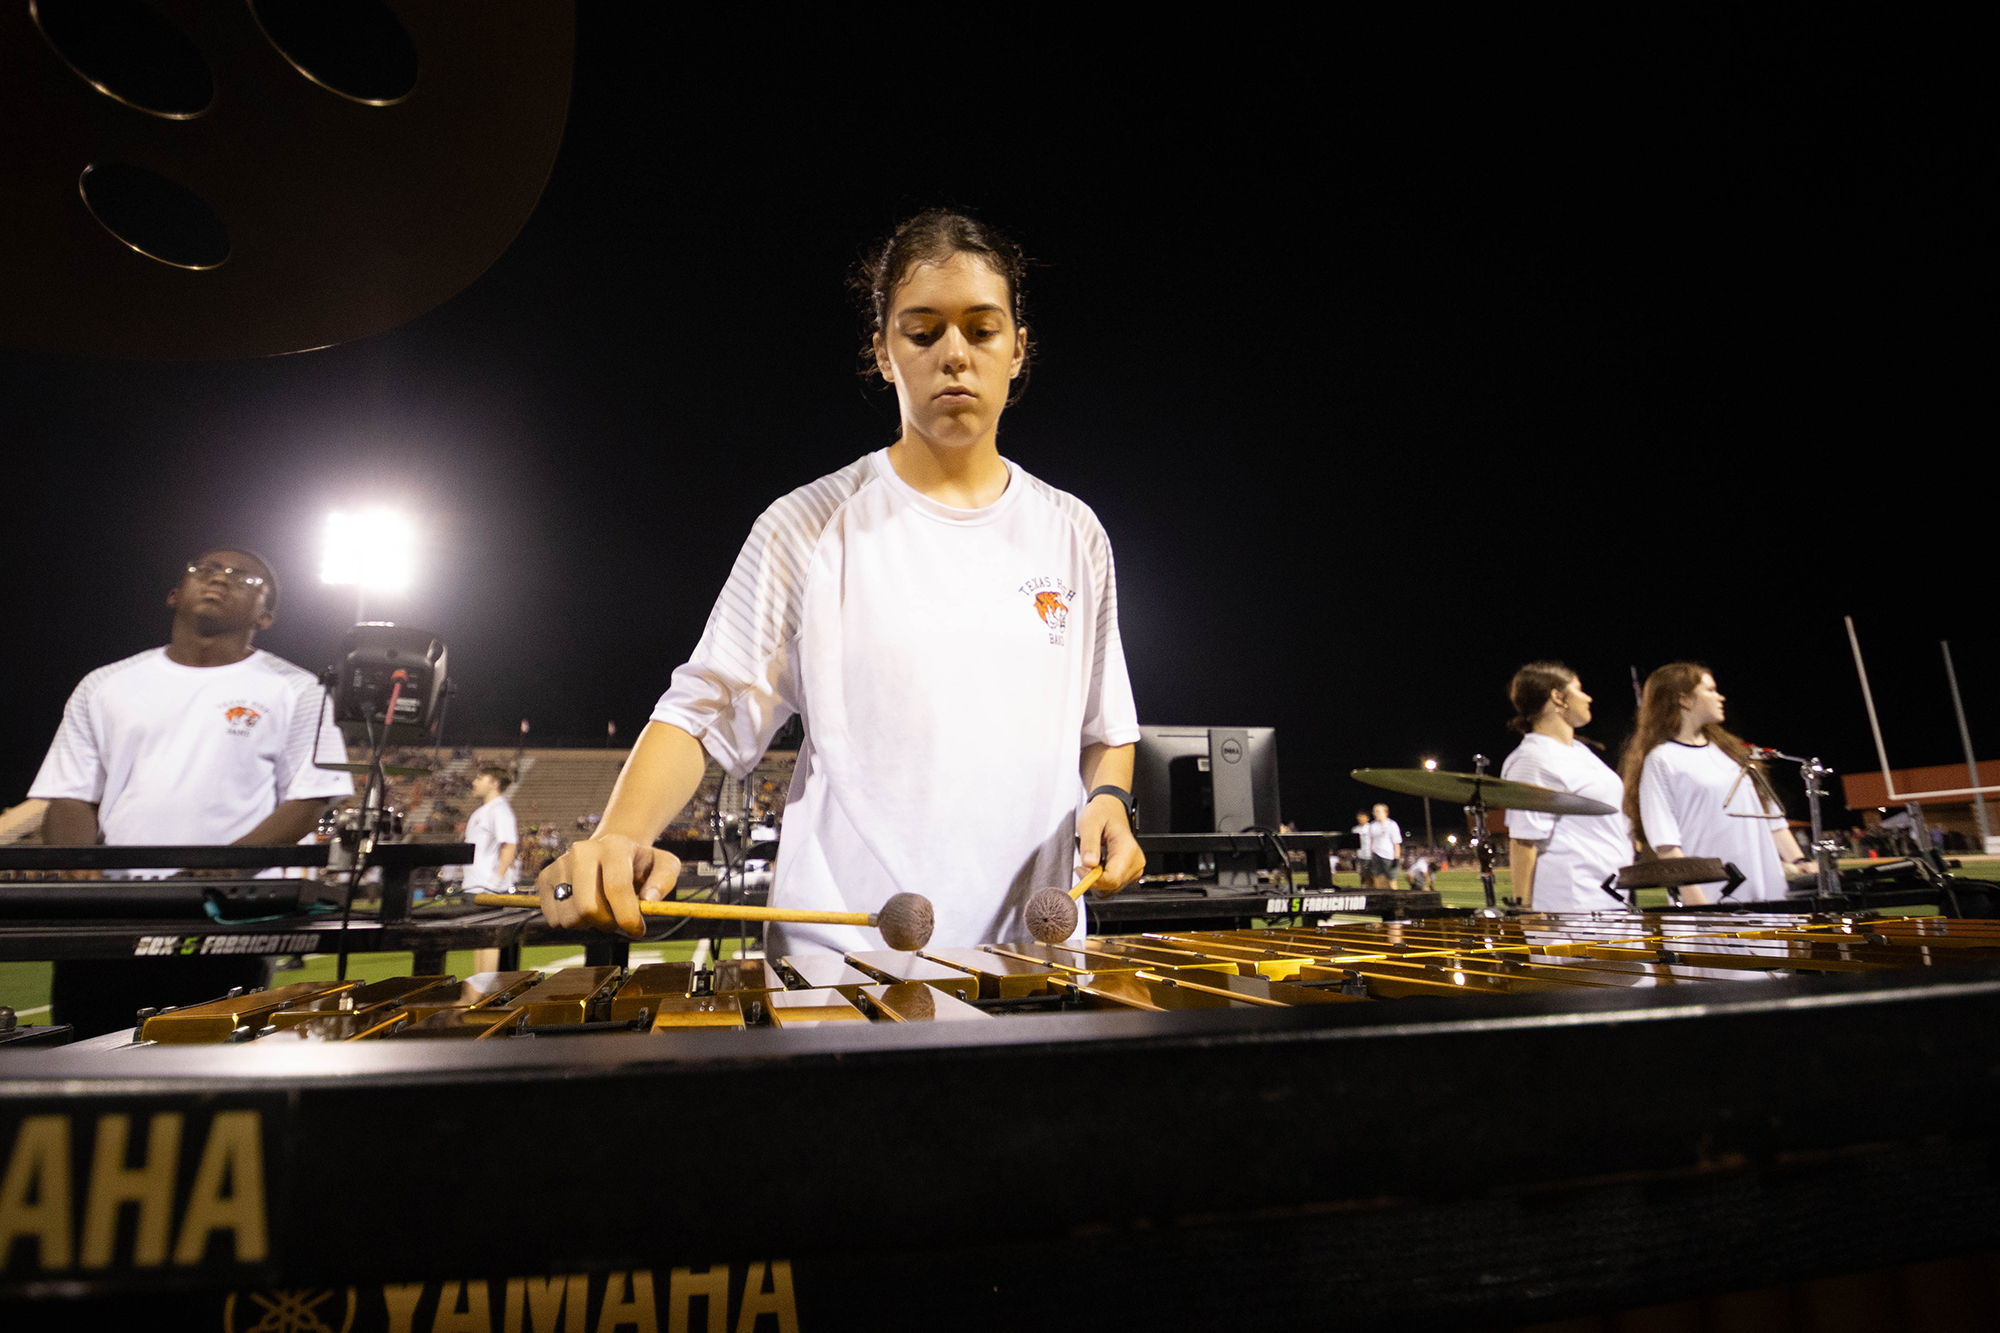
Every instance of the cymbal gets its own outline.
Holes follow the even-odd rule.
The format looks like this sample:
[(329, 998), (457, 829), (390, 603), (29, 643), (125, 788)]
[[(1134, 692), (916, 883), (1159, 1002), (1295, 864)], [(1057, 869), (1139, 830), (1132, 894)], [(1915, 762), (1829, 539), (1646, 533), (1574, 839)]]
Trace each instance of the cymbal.
[(1476, 795), (1489, 808), (1519, 809), (1558, 814), (1605, 815), (1616, 813), (1615, 807), (1575, 794), (1484, 775), (1417, 769), (1356, 769), (1350, 776), (1361, 782), (1396, 792), (1469, 804)]

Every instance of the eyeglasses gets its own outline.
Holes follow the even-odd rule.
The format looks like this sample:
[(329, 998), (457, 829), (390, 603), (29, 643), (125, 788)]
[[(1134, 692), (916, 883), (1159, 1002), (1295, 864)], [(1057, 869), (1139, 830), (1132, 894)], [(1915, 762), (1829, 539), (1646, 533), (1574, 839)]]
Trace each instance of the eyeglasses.
[(268, 583), (265, 576), (245, 570), (209, 562), (187, 564), (185, 572), (200, 581), (206, 581), (220, 574), (238, 587), (246, 589), (255, 589), (263, 587)]

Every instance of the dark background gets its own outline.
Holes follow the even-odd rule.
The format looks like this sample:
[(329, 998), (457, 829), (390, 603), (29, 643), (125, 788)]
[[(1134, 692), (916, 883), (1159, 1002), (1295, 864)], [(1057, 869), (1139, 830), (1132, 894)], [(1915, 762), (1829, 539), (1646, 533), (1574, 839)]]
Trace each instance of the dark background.
[(386, 502), (421, 516), (425, 548), (414, 592), (369, 611), (436, 630), (452, 645), (451, 741), (511, 743), (525, 715), (538, 745), (630, 739), (697, 636), (744, 533), (770, 499), (890, 441), (895, 407), (854, 375), (858, 322), (842, 282), (862, 247), (918, 206), (956, 203), (1011, 229), (1039, 261), (1027, 293), (1041, 348), (1030, 393), (1002, 422), (1002, 452), (1096, 508), (1117, 552), (1124, 637), (1143, 721), (1279, 727), (1286, 816), (1338, 828), (1366, 795), (1347, 770), (1506, 754), (1504, 683), (1525, 659), (1566, 659), (1600, 701), (1593, 733), (1616, 747), (1633, 714), (1628, 672), (1688, 656), (1713, 665), (1743, 735), (1859, 770), (1874, 762), (1840, 616), (1857, 618), (1896, 764), (1960, 760), (1937, 642), (1952, 639), (1976, 742), (1996, 737), (1987, 467), (1973, 418), (1991, 336), (1968, 337), (1989, 282), (1972, 246), (1971, 98), (1948, 72), (1906, 57), (1908, 35), (1846, 10), (1815, 28), (1520, 36), (1504, 58), (1481, 33), (1365, 42), (1329, 32), (989, 31), (995, 17), (913, 38), (885, 25), (778, 48), (767, 30), (705, 35), (655, 28), (652, 6), (585, 5), (570, 126), (544, 201), (513, 248), (467, 292), (391, 334), (308, 354), (233, 364), (150, 364), (0, 352), (0, 434), (8, 444), (15, 598), (0, 797), (20, 799), (74, 682), (93, 666), (165, 641), (164, 591), (189, 552), (235, 542), (267, 551), (287, 581), (280, 622), (259, 644), (314, 669), (329, 659), (353, 595), (316, 584), (319, 525), (334, 506)]

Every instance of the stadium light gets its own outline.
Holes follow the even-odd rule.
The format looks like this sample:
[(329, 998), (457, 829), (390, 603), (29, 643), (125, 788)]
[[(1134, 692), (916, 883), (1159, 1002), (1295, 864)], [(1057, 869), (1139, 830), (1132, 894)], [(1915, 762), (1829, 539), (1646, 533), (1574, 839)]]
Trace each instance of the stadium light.
[(387, 510), (378, 509), (354, 513), (332, 512), (326, 522), (320, 574), (323, 584), (355, 586), (356, 592), (356, 621), (364, 620), (366, 592), (400, 592), (408, 587), (414, 563), (415, 530), (405, 517)]

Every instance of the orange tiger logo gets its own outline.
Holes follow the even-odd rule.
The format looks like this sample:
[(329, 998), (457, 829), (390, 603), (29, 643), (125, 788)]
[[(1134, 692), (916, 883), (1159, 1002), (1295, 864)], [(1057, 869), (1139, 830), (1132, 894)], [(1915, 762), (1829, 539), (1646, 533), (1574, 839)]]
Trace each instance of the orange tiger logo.
[(1035, 594), (1034, 603), (1038, 614), (1051, 629), (1062, 629), (1066, 624), (1068, 607), (1055, 593), (1046, 591)]
[(240, 705), (229, 708), (225, 714), (226, 721), (232, 725), (240, 725), (246, 727), (254, 727), (262, 716), (255, 710), (247, 706)]

